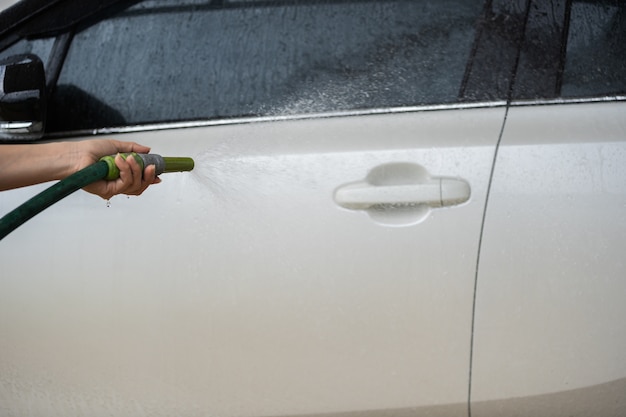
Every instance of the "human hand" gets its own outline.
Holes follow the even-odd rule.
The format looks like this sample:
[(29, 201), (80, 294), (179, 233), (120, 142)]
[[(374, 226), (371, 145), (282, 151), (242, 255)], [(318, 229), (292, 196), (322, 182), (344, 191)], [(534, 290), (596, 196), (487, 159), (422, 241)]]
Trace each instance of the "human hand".
[(95, 182), (84, 188), (85, 191), (98, 195), (104, 199), (109, 199), (116, 194), (140, 195), (151, 185), (161, 181), (156, 175), (154, 164), (147, 166), (143, 171), (133, 157), (125, 159), (118, 153), (127, 152), (148, 153), (151, 148), (132, 142), (125, 142), (105, 139), (101, 140), (87, 140), (74, 143), (75, 172), (99, 161), (100, 157), (117, 154), (115, 160), (116, 165), (120, 171), (119, 179), (108, 181), (103, 180)]

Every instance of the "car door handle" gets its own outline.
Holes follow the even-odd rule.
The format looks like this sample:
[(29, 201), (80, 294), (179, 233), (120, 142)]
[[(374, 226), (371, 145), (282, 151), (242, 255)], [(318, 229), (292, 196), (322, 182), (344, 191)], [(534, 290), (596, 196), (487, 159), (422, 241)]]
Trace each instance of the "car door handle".
[(413, 184), (385, 185), (377, 185), (364, 181), (345, 185), (336, 190), (335, 197), (337, 204), (347, 209), (356, 210), (365, 210), (378, 207), (426, 206), (433, 208), (453, 206), (464, 203), (469, 200), (471, 193), (470, 185), (465, 180), (450, 178), (431, 178), (421, 183)]

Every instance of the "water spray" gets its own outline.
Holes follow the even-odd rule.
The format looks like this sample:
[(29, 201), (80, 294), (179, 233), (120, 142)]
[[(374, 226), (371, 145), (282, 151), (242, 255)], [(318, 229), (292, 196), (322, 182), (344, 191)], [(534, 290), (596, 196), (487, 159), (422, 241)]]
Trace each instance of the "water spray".
[[(103, 157), (97, 162), (71, 175), (38, 194), (0, 219), (0, 241), (18, 227), (42, 211), (74, 192), (92, 183), (101, 180), (114, 180), (119, 178), (120, 173), (115, 163), (115, 155)], [(124, 153), (120, 155), (125, 158), (133, 157), (143, 170), (146, 166), (155, 165), (156, 175), (173, 172), (191, 171), (195, 164), (193, 158), (183, 157), (165, 157), (155, 154)]]

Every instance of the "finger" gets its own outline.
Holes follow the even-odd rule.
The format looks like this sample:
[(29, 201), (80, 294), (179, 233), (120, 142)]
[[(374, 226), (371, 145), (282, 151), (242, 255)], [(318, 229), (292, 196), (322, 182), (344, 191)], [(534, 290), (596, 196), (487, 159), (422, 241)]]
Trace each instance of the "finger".
[(135, 178), (135, 172), (132, 168), (132, 162), (135, 162), (133, 156), (126, 159), (119, 154), (117, 154), (115, 158), (115, 162), (119, 170), (120, 174), (118, 179), (114, 181), (115, 191), (116, 194), (122, 193), (126, 193), (131, 192), (134, 185), (136, 181), (140, 181)]
[(161, 182), (161, 180), (158, 176), (156, 172), (156, 166), (154, 165), (149, 165), (144, 172), (144, 178), (148, 185), (157, 184)]
[(123, 193), (130, 195), (138, 195), (142, 193), (145, 188), (150, 184), (143, 179), (143, 171), (141, 165), (132, 157), (126, 159), (127, 164), (128, 164), (130, 176), (123, 178), (124, 182), (124, 186)]
[(155, 184), (160, 182), (160, 179), (156, 175), (156, 167), (153, 165), (149, 165), (144, 170), (141, 183), (141, 187), (131, 194), (136, 195), (141, 195), (150, 185)]
[(114, 141), (114, 143), (119, 152), (130, 152), (145, 153), (149, 153), (151, 148), (143, 145), (141, 145), (135, 142), (128, 142)]
[(156, 167), (154, 164), (147, 166), (143, 174), (143, 178), (149, 185), (153, 184), (157, 184), (161, 182), (161, 180), (157, 175), (156, 171)]
[(156, 174), (154, 165), (150, 165), (143, 171), (142, 175), (142, 179), (137, 189), (134, 190), (133, 195), (139, 195), (143, 193), (154, 181)]
[(141, 166), (133, 156), (130, 156), (126, 158), (126, 162), (127, 162), (130, 168), (131, 174), (132, 172), (133, 185), (140, 184), (143, 176), (143, 171)]
[(149, 185), (154, 183), (157, 177), (156, 174), (156, 166), (154, 165), (148, 165), (145, 169), (143, 173), (143, 182)]

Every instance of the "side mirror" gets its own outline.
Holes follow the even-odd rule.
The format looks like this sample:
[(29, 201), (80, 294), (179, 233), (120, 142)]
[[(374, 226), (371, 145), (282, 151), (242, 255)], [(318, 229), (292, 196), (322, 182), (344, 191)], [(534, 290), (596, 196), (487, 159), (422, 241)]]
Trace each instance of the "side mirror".
[(46, 85), (44, 67), (42, 62), (37, 56), (30, 54), (12, 56), (8, 58), (0, 60), (0, 141), (26, 141), (40, 139), (44, 133), (46, 106)]

